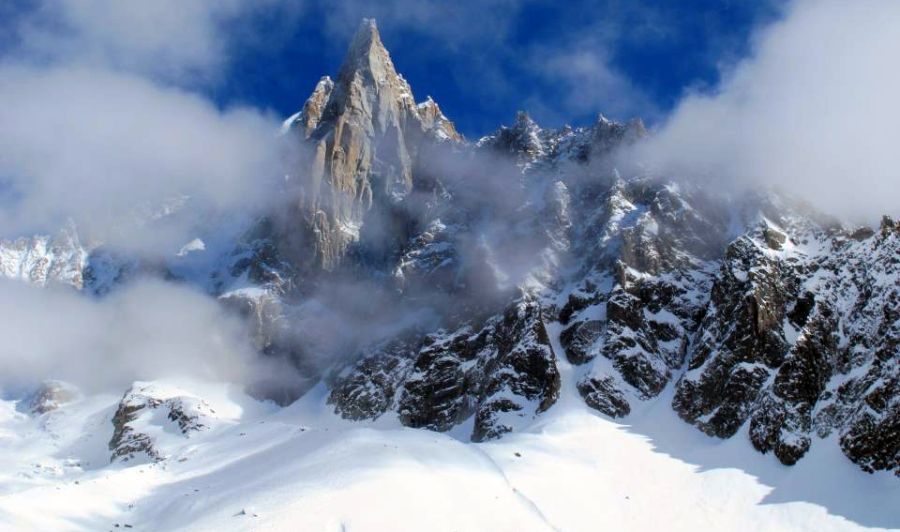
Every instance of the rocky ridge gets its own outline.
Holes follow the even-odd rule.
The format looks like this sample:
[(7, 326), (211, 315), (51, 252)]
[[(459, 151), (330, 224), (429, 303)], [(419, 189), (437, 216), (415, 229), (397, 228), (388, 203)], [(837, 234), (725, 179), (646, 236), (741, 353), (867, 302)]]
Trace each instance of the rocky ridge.
[[(753, 446), (789, 464), (800, 458), (813, 441), (837, 433), (844, 453), (867, 470), (897, 470), (895, 385), (897, 381), (896, 296), (898, 281), (895, 224), (887, 220), (877, 234), (847, 230), (800, 205), (767, 192), (739, 200), (706, 192), (701, 186), (635, 173), (624, 177), (616, 171), (611, 154), (647, 135), (639, 120), (620, 125), (601, 116), (591, 127), (544, 130), (523, 112), (512, 125), (461, 149), (511, 163), (518, 170), (500, 178), (499, 190), (517, 201), (509, 210), (518, 216), (498, 227), (527, 239), (527, 271), (517, 272), (507, 303), (474, 319), (450, 320), (437, 330), (415, 331), (366, 347), (332, 375), (330, 400), (338, 414), (353, 419), (372, 419), (393, 411), (408, 426), (447, 430), (473, 419), (472, 440), (495, 438), (552, 406), (559, 386), (558, 356), (576, 366), (576, 388), (589, 406), (613, 418), (627, 416), (636, 402), (654, 399), (668, 386), (676, 386), (673, 407), (684, 419), (710, 435), (729, 438), (746, 426)], [(442, 176), (444, 210), (421, 223), (421, 233), (409, 235), (395, 254), (395, 277), (407, 282), (416, 278), (462, 297), (470, 283), (459, 283), (460, 276), (477, 268), (489, 283), (500, 284), (512, 277), (501, 257), (514, 255), (524, 247), (482, 237), (484, 261), (463, 246), (477, 231), (478, 204), (466, 203), (466, 191), (450, 176)], [(554, 352), (547, 330), (558, 330), (562, 352)]]
[[(755, 448), (789, 465), (798, 462), (812, 445), (835, 443), (863, 470), (900, 472), (900, 224), (886, 217), (878, 230), (845, 228), (797, 202), (765, 191), (738, 197), (708, 191), (702, 185), (649, 174), (616, 158), (619, 151), (648, 135), (640, 120), (619, 123), (600, 116), (590, 126), (544, 129), (522, 111), (511, 124), (470, 144), (430, 97), (417, 105), (408, 83), (398, 74), (372, 20), (362, 23), (336, 78), (322, 77), (299, 113), (286, 120), (283, 131), (302, 153), (287, 173), (288, 208), (256, 221), (206, 280), (223, 305), (244, 315), (260, 352), (290, 358), (310, 380), (297, 394), (320, 378), (329, 386), (328, 402), (339, 416), (356, 420), (394, 416), (407, 426), (447, 431), (460, 427), (476, 442), (521, 429), (554, 405), (563, 386), (573, 386), (589, 407), (614, 418), (627, 417), (636, 406), (674, 388), (673, 410), (682, 418), (713, 438), (748, 437)], [(156, 461), (165, 455), (155, 442), (164, 426), (183, 437), (208, 425), (215, 414), (193, 399), (131, 389), (114, 416), (113, 459), (145, 455)], [(21, 240), (0, 245), (0, 267), (5, 275), (43, 284), (56, 280), (87, 288), (105, 263), (70, 237), (54, 240)], [(378, 291), (341, 292), (348, 280), (378, 286)], [(574, 381), (564, 383), (559, 367), (571, 364)], [(332, 305), (346, 296), (351, 308)]]

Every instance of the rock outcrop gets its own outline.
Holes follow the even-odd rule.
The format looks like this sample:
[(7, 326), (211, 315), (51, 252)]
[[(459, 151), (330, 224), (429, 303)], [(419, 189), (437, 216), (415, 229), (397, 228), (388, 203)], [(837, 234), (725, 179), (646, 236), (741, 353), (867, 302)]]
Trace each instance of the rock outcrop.
[(61, 381), (53, 380), (48, 380), (43, 382), (26, 398), (23, 406), (25, 411), (34, 415), (41, 415), (56, 410), (62, 406), (75, 400), (80, 396), (78, 389), (72, 385)]
[(206, 401), (177, 389), (168, 388), (149, 383), (135, 383), (123, 396), (112, 419), (114, 431), (108, 446), (111, 453), (111, 462), (119, 460), (125, 462), (144, 457), (156, 462), (167, 458), (165, 439), (176, 437), (189, 437), (191, 433), (207, 429), (215, 419), (215, 412)]
[[(900, 474), (900, 448), (896, 437), (900, 420), (897, 393), (900, 376), (900, 345), (897, 319), (900, 314), (900, 253), (897, 234), (891, 230), (860, 239), (844, 233), (835, 234), (803, 219), (787, 219), (780, 230), (768, 222), (731, 243), (715, 282), (709, 307), (698, 331), (686, 373), (679, 383), (673, 405), (682, 417), (713, 436), (730, 437), (748, 423), (751, 442), (761, 453), (773, 452), (782, 463), (793, 464), (805, 455), (815, 440), (837, 432), (843, 452), (866, 471), (885, 469)], [(772, 234), (783, 235), (773, 241)]]
[(541, 304), (527, 298), (511, 305), (501, 314), (490, 318), (482, 325), (467, 324), (454, 331), (439, 331), (410, 342), (391, 344), (366, 355), (335, 378), (329, 400), (343, 417), (353, 419), (372, 419), (395, 409), (404, 425), (446, 431), (474, 416), (474, 428), (470, 439), (477, 441), (495, 438), (520, 426), (554, 404), (559, 394), (560, 377), (547, 331)]

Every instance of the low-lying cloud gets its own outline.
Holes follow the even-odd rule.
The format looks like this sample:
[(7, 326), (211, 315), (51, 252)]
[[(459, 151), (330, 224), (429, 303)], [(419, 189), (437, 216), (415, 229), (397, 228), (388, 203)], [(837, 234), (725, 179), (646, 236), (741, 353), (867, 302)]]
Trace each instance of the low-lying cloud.
[(148, 214), (188, 198), (194, 211), (232, 211), (254, 209), (265, 203), (280, 172), (276, 120), (255, 110), (240, 108), (221, 110), (197, 95), (158, 85), (144, 79), (107, 70), (76, 67), (35, 68), (19, 66), (0, 67), (0, 124), (0, 146), (0, 173), (6, 198), (1, 221), (5, 233), (14, 234), (53, 230), (72, 217), (85, 237), (137, 251), (165, 243), (170, 247), (189, 239), (189, 227), (169, 228), (172, 234), (166, 239), (139, 231)]
[[(221, 231), (221, 221), (233, 222), (267, 208), (277, 198), (285, 154), (277, 134), (279, 121), (268, 112), (248, 107), (221, 108), (195, 89), (218, 78), (227, 66), (230, 41), (228, 23), (272, 4), (223, 1), (122, 3), (109, 0), (38, 2), (14, 14), (6, 33), (18, 37), (0, 52), (0, 238), (54, 232), (74, 220), (82, 243), (97, 245), (152, 263), (173, 254), (205, 228)], [(275, 359), (262, 359), (251, 344), (246, 325), (205, 294), (162, 281), (133, 280), (101, 300), (59, 286), (40, 289), (7, 281), (0, 283), (0, 387), (13, 387), (47, 378), (67, 380), (87, 389), (122, 389), (132, 381), (176, 375), (277, 387), (295, 374)]]
[(10, 22), (17, 39), (0, 51), (0, 183), (0, 237), (53, 232), (73, 219), (83, 241), (150, 257), (177, 252), (181, 245), (201, 234), (203, 222), (225, 213), (233, 220), (260, 210), (276, 196), (285, 154), (277, 139), (278, 121), (270, 112), (249, 107), (220, 108), (199, 90), (226, 71), (236, 22), (273, 10), (300, 12), (275, 0), (249, 3), (240, 0), (124, 3), (110, 0), (39, 2), (18, 11)]
[(656, 171), (690, 177), (700, 177), (729, 188), (776, 186), (831, 213), (851, 218), (871, 220), (882, 213), (898, 214), (900, 202), (900, 152), (897, 148), (896, 126), (900, 121), (900, 71), (896, 66), (896, 52), (900, 47), (900, 4), (889, 0), (865, 0), (857, 2), (798, 0), (787, 11), (784, 19), (759, 33), (753, 55), (736, 65), (714, 92), (688, 94), (638, 155)]
[(252, 347), (244, 325), (227, 313), (211, 298), (187, 288), (160, 281), (144, 280), (129, 285), (100, 301), (61, 287), (38, 288), (12, 281), (0, 281), (0, 388), (16, 389), (50, 378), (71, 382), (88, 392), (101, 391), (120, 392), (135, 380), (149, 380), (174, 376), (249, 384), (265, 381), (289, 382), (292, 371), (277, 360), (261, 358)]

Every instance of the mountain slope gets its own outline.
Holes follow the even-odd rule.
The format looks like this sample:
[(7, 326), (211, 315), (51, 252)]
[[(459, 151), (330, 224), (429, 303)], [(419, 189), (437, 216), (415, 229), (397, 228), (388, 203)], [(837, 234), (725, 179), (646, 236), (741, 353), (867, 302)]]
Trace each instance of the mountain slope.
[[(214, 530), (306, 529), (325, 530), (595, 530), (599, 527), (634, 530), (698, 530), (713, 524), (732, 530), (848, 530), (900, 526), (900, 518), (894, 504), (900, 489), (891, 475), (867, 475), (840, 457), (837, 447), (816, 449), (795, 468), (786, 468), (753, 452), (744, 439), (721, 441), (707, 437), (678, 419), (667, 405), (671, 390), (658, 402), (633, 414), (634, 422), (626, 426), (592, 413), (582, 404), (570, 381), (572, 367), (563, 363), (563, 394), (557, 407), (530, 426), (492, 443), (469, 444), (450, 435), (402, 427), (394, 418), (374, 422), (347, 422), (333, 416), (325, 404), (327, 390), (320, 386), (288, 409), (258, 403), (229, 386), (183, 382), (139, 384), (146, 396), (164, 401), (174, 393), (202, 397), (217, 418), (208, 428), (183, 435), (173, 421), (157, 417), (145, 426), (156, 431), (156, 444), (165, 461), (135, 460), (110, 464), (103, 440), (113, 435), (112, 417), (120, 397), (99, 396), (76, 399), (35, 417), (16, 411), (13, 402), (0, 402), (3, 456), (3, 496), (0, 500), (0, 523), (13, 529)], [(96, 437), (86, 437), (85, 428), (97, 425)]]

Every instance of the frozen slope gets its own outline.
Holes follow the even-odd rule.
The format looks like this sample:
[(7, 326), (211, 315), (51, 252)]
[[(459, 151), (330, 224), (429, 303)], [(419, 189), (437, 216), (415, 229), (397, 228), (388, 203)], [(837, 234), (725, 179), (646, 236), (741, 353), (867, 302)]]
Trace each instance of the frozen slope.
[(326, 392), (321, 386), (285, 410), (251, 400), (232, 387), (223, 385), (179, 384), (207, 401), (217, 416), (209, 428), (186, 437), (171, 433), (159, 440), (167, 459), (109, 463), (107, 444), (118, 396), (85, 397), (38, 417), (26, 413), (12, 401), (3, 401), (0, 446), (0, 530), (117, 530), (198, 530), (510, 530), (854, 530), (869, 527), (900, 527), (900, 485), (891, 474), (866, 475), (846, 459), (835, 444), (815, 447), (807, 459), (793, 467), (783, 466), (753, 450), (745, 438), (713, 440), (679, 420), (668, 406), (672, 390), (625, 419), (631, 424), (612, 422), (588, 410), (572, 390), (570, 368), (566, 367), (561, 401), (528, 429), (491, 443), (474, 444), (455, 439), (453, 435), (401, 427), (395, 418), (366, 423), (342, 421), (324, 405)]

